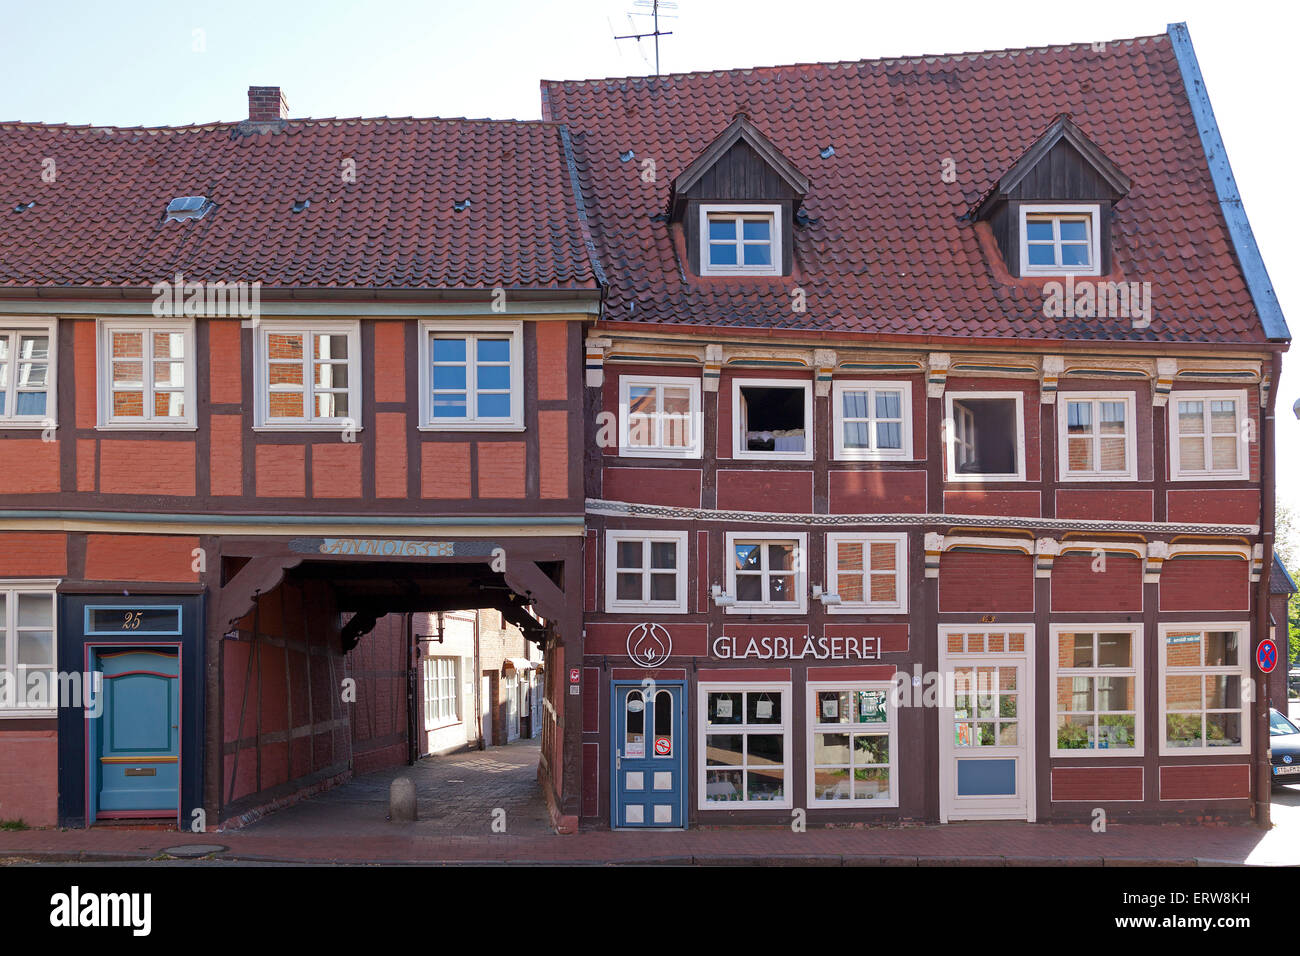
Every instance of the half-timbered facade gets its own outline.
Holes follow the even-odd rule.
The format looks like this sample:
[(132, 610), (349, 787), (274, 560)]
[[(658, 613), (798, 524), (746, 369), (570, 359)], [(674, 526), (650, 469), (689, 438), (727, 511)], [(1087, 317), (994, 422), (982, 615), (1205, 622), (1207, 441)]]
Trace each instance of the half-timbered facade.
[(1267, 635), (1273, 504), (1271, 408), (1287, 333), (1239, 204), (1185, 28), (1164, 35), (1093, 46), (543, 84), (544, 117), (569, 125), (609, 290), (601, 317), (586, 338), (587, 411), (597, 429), (587, 470), (582, 819), (619, 827), (788, 821), (801, 810), (809, 823), (997, 818), (1046, 819), (1239, 817), (1267, 811), (1265, 702), (1255, 692), (1254, 646)]
[[(600, 303), (561, 130), (555, 124), (421, 119), (289, 120), (278, 88), (252, 88), (248, 121), (182, 128), (114, 129), (18, 124), (3, 126), (5, 194), (23, 199), (7, 209), (0, 269), (0, 665), (8, 681), (0, 719), (0, 817), (39, 824), (168, 817), (187, 827), (245, 820), (352, 774), (350, 720), (361, 691), (346, 654), (385, 614), (493, 607), (546, 651), (551, 674), (563, 668), (565, 641), (578, 641), (583, 517), (581, 329)], [(562, 715), (547, 707), (541, 779), (556, 813), (577, 793), (576, 765), (563, 768)], [(90, 689), (70, 697), (58, 683), (85, 675)]]

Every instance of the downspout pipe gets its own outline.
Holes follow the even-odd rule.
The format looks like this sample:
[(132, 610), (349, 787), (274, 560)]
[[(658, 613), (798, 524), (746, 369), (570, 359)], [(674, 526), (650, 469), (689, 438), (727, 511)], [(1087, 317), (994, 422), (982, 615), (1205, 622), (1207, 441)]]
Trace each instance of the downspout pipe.
[(1266, 408), (1261, 409), (1263, 420), (1260, 437), (1260, 473), (1261, 491), (1260, 536), (1262, 547), (1262, 563), (1256, 601), (1255, 640), (1242, 651), (1249, 655), (1249, 666), (1256, 690), (1254, 705), (1255, 718), (1253, 751), (1255, 758), (1255, 815), (1258, 826), (1266, 830), (1271, 828), (1271, 793), (1272, 789), (1269, 740), (1269, 710), (1272, 705), (1268, 690), (1270, 682), (1258, 673), (1254, 651), (1261, 641), (1269, 637), (1271, 591), (1270, 587), (1275, 537), (1276, 470), (1275, 463), (1275, 413), (1281, 373), (1282, 353), (1273, 352)]

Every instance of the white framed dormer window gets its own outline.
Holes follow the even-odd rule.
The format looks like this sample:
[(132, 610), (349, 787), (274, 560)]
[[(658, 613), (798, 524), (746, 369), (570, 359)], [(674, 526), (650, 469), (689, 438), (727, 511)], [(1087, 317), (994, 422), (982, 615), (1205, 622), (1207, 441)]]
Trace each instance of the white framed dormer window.
[(813, 416), (812, 383), (782, 379), (738, 378), (732, 380), (732, 414), (733, 456), (739, 458), (774, 460), (811, 460), (813, 456)]
[(45, 427), (55, 420), (57, 323), (52, 320), (6, 318), (0, 321), (0, 428), (31, 427)]
[(791, 711), (791, 685), (776, 683), (723, 684), (700, 683), (698, 696), (699, 770), (699, 809), (790, 808), (794, 789), (791, 732), (794, 716)]
[(702, 421), (701, 384), (699, 379), (666, 377), (625, 376), (619, 379), (619, 455), (629, 457), (700, 458), (702, 453)]
[(606, 532), (606, 612), (636, 612), (685, 613), (687, 609), (687, 532), (610, 530)]
[(894, 807), (898, 805), (896, 724), (891, 695), (893, 685), (889, 682), (859, 682), (844, 684), (809, 682), (807, 687), (810, 712), (808, 722), (808, 805), (819, 807)]
[(56, 581), (0, 581), (0, 717), (54, 716), (57, 711), (56, 653), (55, 636), (57, 632)]
[(99, 408), (98, 427), (102, 429), (135, 428), (192, 430), (196, 427), (194, 321), (160, 321), (100, 320), (98, 327), (98, 396)]
[(834, 457), (838, 460), (883, 460), (912, 458), (911, 410), (911, 385), (905, 382), (877, 382), (835, 381), (832, 387)]
[(740, 206), (701, 204), (699, 213), (700, 261), (701, 275), (780, 275), (782, 266), (781, 206), (757, 204)]
[(807, 533), (782, 536), (770, 536), (727, 533), (727, 594), (736, 600), (734, 604), (726, 607), (727, 614), (803, 614), (807, 608)]
[(1062, 481), (1136, 480), (1136, 451), (1135, 394), (1131, 392), (1110, 393), (1064, 393), (1059, 395), (1057, 402), (1059, 476)]
[(946, 414), (945, 428), (947, 480), (952, 482), (1025, 481), (1025, 453), (1023, 392), (945, 392)]
[(1092, 276), (1100, 274), (1100, 204), (1061, 205), (1023, 204), (1019, 208), (1020, 262), (1022, 276), (1043, 275), (1071, 275)]
[(1159, 716), (1161, 723), (1160, 754), (1215, 753), (1242, 754), (1250, 753), (1250, 695), (1242, 690), (1250, 678), (1248, 641), (1249, 624), (1236, 623), (1164, 624), (1160, 626), (1160, 681)]
[(1051, 680), (1054, 735), (1051, 754), (1064, 757), (1142, 755), (1143, 749), (1142, 626), (1115, 624), (1051, 626)]
[(827, 533), (827, 592), (839, 596), (840, 603), (827, 605), (826, 610), (828, 614), (906, 613), (908, 609), (907, 539), (906, 533)]
[(483, 320), (467, 322), (422, 321), (419, 326), (420, 342), (420, 362), (421, 430), (519, 431), (524, 429), (523, 342), (523, 323)]
[(1244, 479), (1249, 477), (1249, 436), (1245, 421), (1248, 407), (1246, 390), (1218, 390), (1201, 392), (1173, 391), (1168, 402), (1170, 427), (1170, 479), (1175, 480), (1202, 479)]
[(360, 327), (358, 322), (309, 322), (262, 320), (255, 330), (256, 428), (260, 430), (287, 430), (361, 428), (361, 401)]

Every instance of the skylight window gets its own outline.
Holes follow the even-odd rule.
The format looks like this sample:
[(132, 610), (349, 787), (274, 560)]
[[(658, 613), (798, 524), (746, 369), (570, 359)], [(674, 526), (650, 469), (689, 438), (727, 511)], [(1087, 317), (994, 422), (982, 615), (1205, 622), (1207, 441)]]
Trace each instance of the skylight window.
[(167, 207), (165, 221), (185, 221), (202, 218), (213, 204), (209, 202), (205, 196), (186, 196), (176, 198), (170, 201)]

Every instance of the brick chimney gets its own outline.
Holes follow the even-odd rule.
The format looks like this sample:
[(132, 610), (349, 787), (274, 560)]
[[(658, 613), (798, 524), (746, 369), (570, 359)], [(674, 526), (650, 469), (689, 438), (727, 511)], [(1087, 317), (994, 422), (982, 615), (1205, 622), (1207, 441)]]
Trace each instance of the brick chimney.
[(249, 86), (248, 91), (249, 108), (248, 119), (252, 121), (264, 122), (281, 120), (288, 117), (288, 104), (279, 86)]

